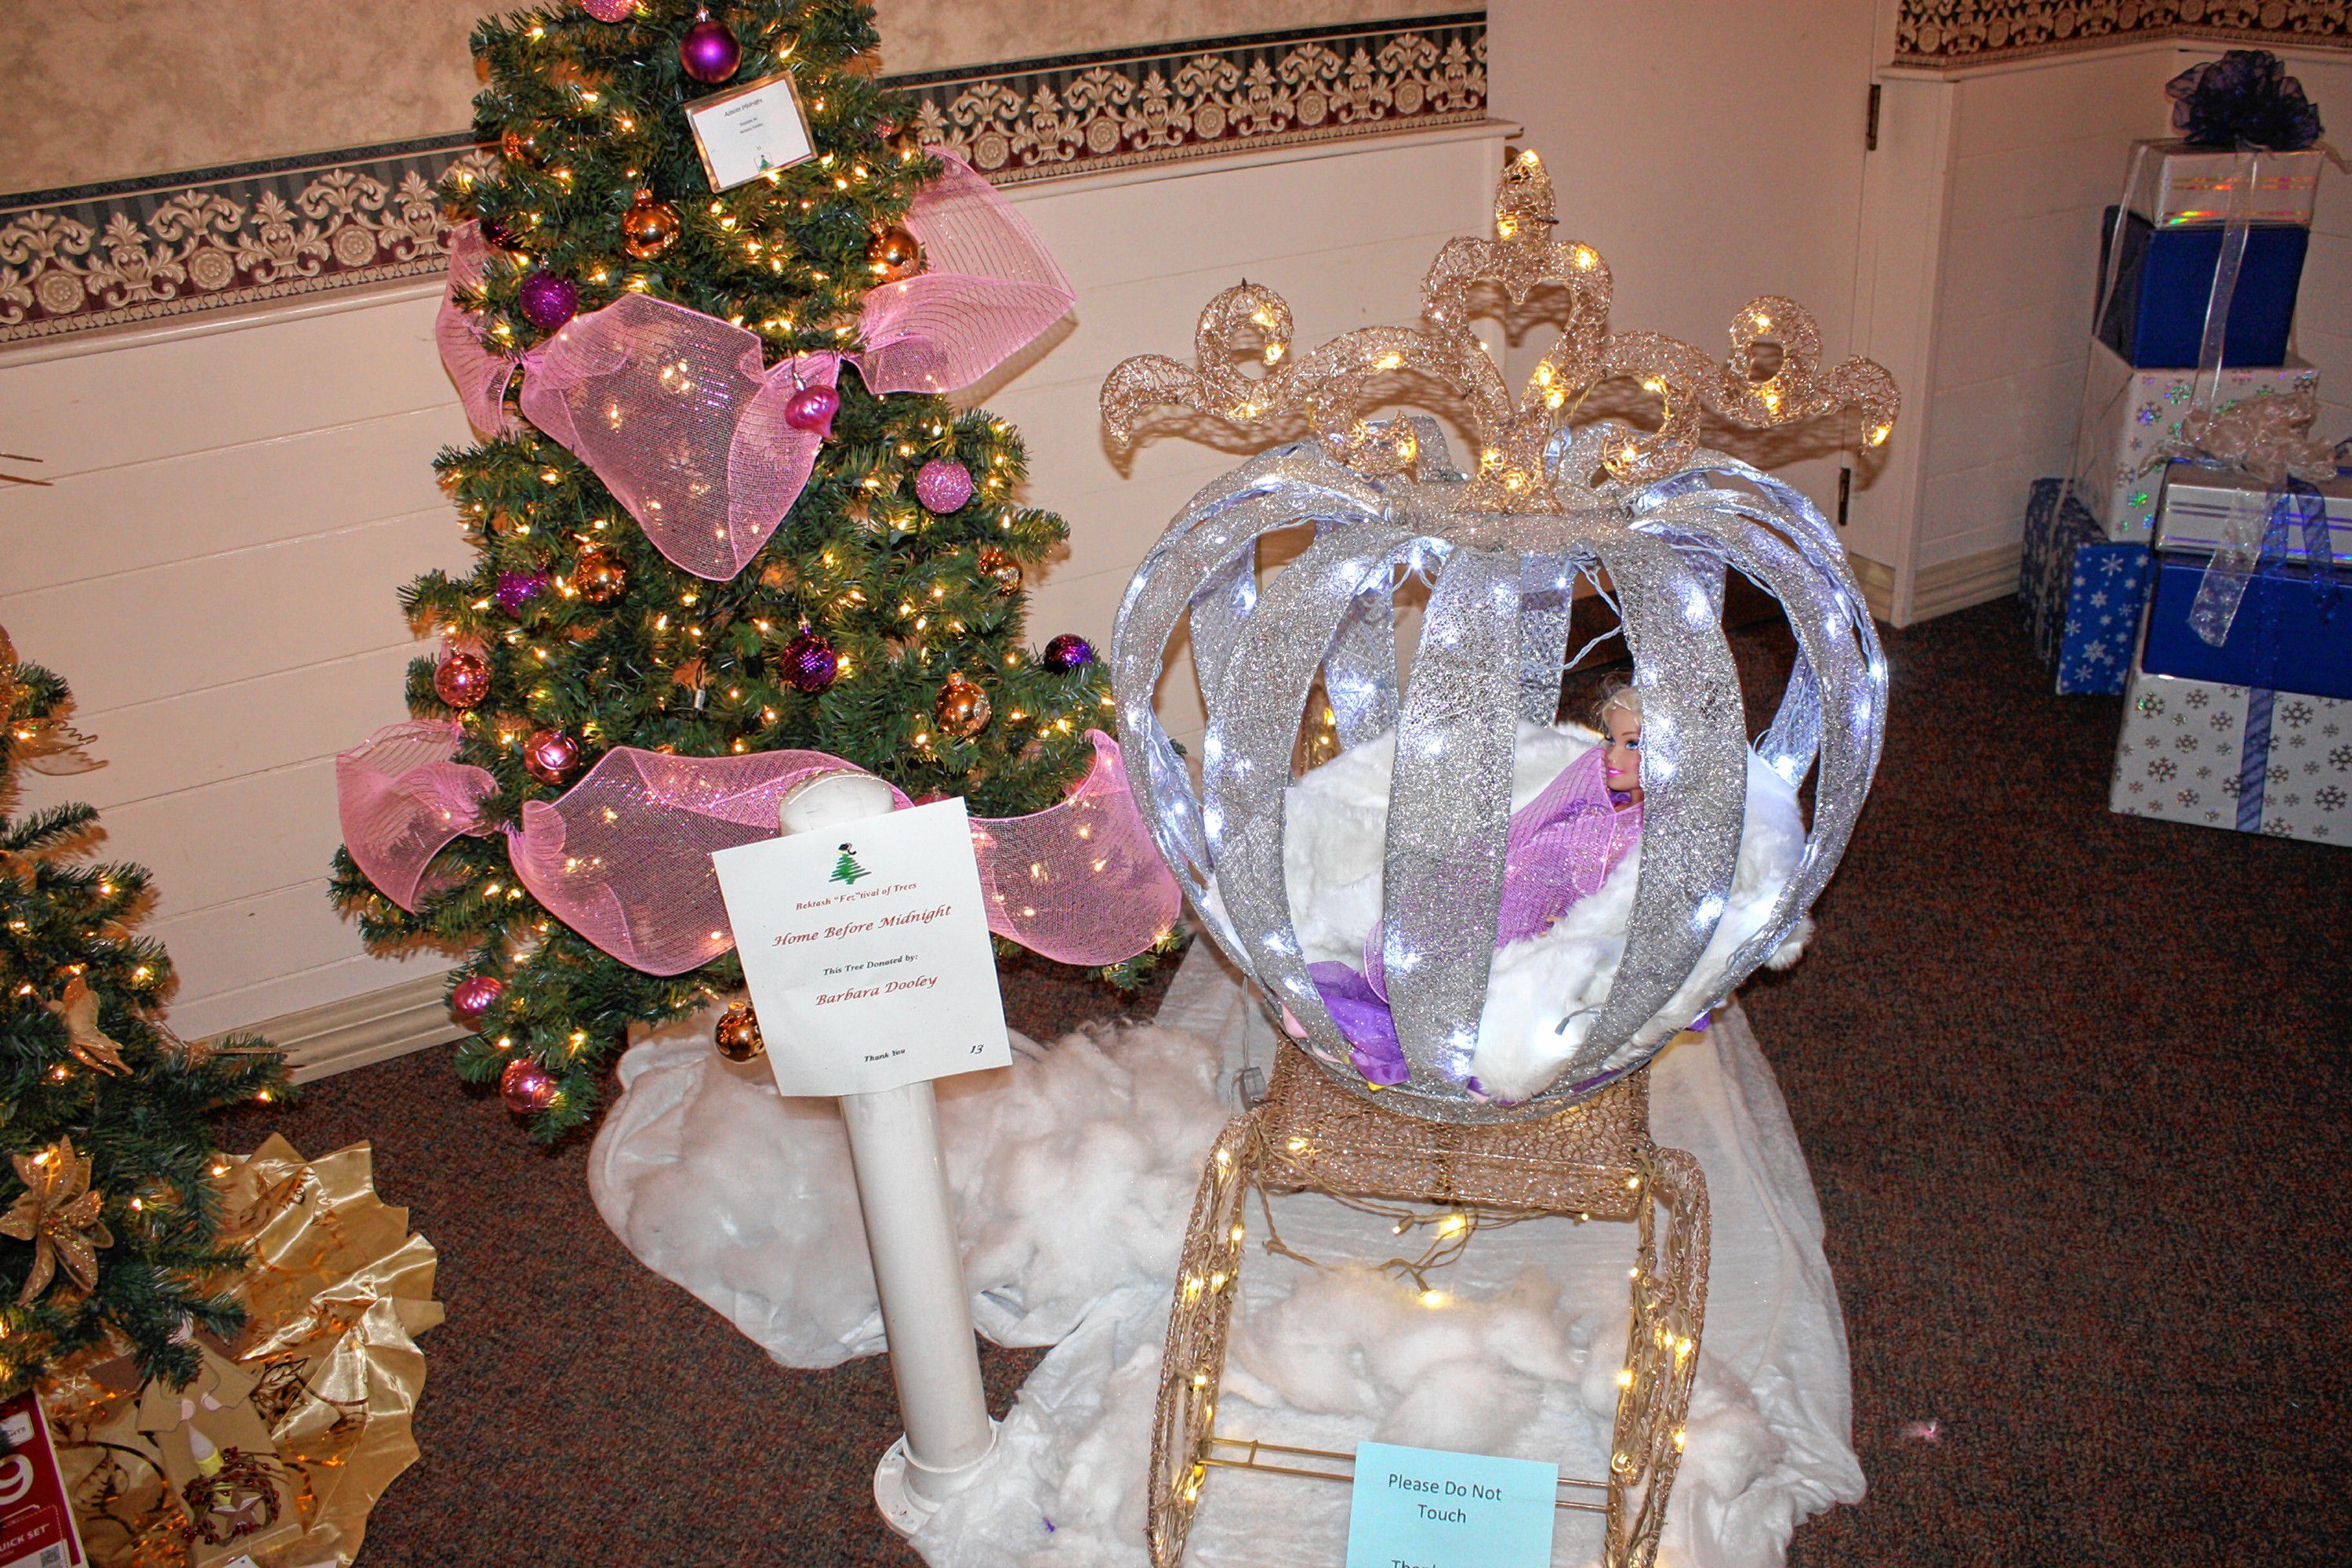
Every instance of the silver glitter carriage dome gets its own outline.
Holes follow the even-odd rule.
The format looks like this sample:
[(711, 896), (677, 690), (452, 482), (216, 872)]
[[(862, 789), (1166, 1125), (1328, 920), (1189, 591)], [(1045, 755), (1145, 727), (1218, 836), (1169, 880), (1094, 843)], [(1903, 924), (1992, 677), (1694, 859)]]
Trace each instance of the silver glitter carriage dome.
[[(1609, 331), (1610, 272), (1590, 246), (1554, 239), (1551, 183), (1532, 153), (1507, 167), (1496, 197), (1496, 238), (1449, 240), (1424, 278), (1423, 326), (1363, 328), (1294, 358), (1287, 306), (1273, 291), (1245, 283), (1218, 295), (1200, 318), (1195, 367), (1150, 354), (1117, 365), (1101, 392), (1106, 426), (1125, 441), (1146, 409), (1174, 404), (1239, 426), (1301, 413), (1316, 437), (1265, 453), (1212, 483), (1175, 519), (1136, 571), (1118, 619), (1111, 663), (1126, 767), (1154, 838), (1213, 938), (1304, 1029), (1299, 1046), (1341, 1084), (1371, 1094), (1308, 973), (1285, 883), (1285, 793), (1303, 711), (1319, 673), (1344, 746), (1397, 732), (1382, 871), (1383, 967), (1409, 1080), (1378, 1094), (1389, 1108), (1451, 1122), (1498, 1122), (1550, 1115), (1643, 1065), (1689, 1020), (1663, 1011), (1693, 974), (1727, 910), (1744, 820), (1747, 746), (1741, 686), (1720, 622), (1727, 567), (1778, 598), (1796, 635), (1797, 658), (1777, 717), (1756, 751), (1792, 787), (1818, 764), (1813, 815), (1801, 857), (1763, 927), (1732, 953), (1708, 999), (1717, 1005), (1790, 935), (1836, 867), (1876, 768), (1885, 709), (1885, 668), (1870, 616), (1831, 526), (1799, 491), (1696, 441), (1701, 408), (1750, 428), (1790, 424), (1858, 405), (1871, 447), (1891, 434), (1899, 401), (1888, 373), (1862, 358), (1820, 372), (1818, 329), (1794, 301), (1761, 297), (1738, 313), (1725, 364), (1671, 337)], [(1486, 1099), (1467, 1081), (1494, 951), (1518, 721), (1553, 721), (1577, 577), (1603, 572), (1613, 589), (1643, 703), (1643, 841), (1624, 953), (1593, 1025), (1544, 1089), (1515, 1106)], [(1568, 289), (1568, 322), (1517, 399), (1469, 325), (1473, 288), (1491, 279), (1521, 303), (1538, 282)], [(1380, 377), (1399, 370), (1435, 379), (1465, 401), (1481, 448), (1471, 474), (1453, 470), (1433, 419), (1368, 424), (1357, 416)], [(1185, 621), (1208, 711), (1199, 795), (1152, 707), (1169, 642)], [(1661, 428), (1562, 427), (1590, 388), (1616, 376), (1633, 379), (1662, 404)], [(1432, 582), (1409, 681), (1400, 698), (1393, 595), (1401, 573)], [(1307, 525), (1315, 541), (1259, 594), (1255, 549), (1260, 535)], [(1750, 375), (1757, 344), (1780, 349), (1774, 374)]]

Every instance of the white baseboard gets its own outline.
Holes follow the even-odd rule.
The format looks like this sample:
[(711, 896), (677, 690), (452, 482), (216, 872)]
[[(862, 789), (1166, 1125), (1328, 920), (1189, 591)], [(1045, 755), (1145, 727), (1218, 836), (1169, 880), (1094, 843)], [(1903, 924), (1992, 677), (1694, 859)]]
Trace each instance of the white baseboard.
[(1894, 623), (1893, 610), (1896, 574), (1893, 567), (1864, 556), (1849, 554), (1848, 562), (1872, 615), (1880, 621)]
[(303, 1082), (361, 1068), (459, 1038), (467, 1031), (450, 1017), (445, 999), (446, 975), (433, 973), (373, 992), (265, 1020), (239, 1032), (261, 1036), (286, 1053), (294, 1081)]
[(2018, 588), (2022, 542), (2013, 542), (1952, 560), (1917, 568), (1914, 575), (1909, 624), (1916, 624), (2016, 593)]

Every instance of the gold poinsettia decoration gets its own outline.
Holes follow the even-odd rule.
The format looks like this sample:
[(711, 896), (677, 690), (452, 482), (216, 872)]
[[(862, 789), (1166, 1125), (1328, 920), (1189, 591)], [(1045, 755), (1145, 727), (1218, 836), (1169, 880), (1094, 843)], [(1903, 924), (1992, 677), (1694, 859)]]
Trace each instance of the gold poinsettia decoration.
[(95, 1289), (98, 1270), (97, 1249), (113, 1245), (113, 1237), (101, 1218), (102, 1195), (90, 1188), (91, 1162), (76, 1154), (69, 1137), (37, 1154), (12, 1156), (14, 1166), (26, 1189), (0, 1224), (0, 1234), (35, 1244), (35, 1259), (19, 1295), (19, 1304), (30, 1305), (47, 1289), (60, 1266), (73, 1284), (87, 1295)]
[(86, 1066), (110, 1073), (128, 1073), (131, 1069), (121, 1055), (120, 1046), (98, 1026), (99, 999), (79, 974), (70, 979), (60, 998), (47, 1003), (47, 1009), (60, 1016), (67, 1029), (68, 1052)]

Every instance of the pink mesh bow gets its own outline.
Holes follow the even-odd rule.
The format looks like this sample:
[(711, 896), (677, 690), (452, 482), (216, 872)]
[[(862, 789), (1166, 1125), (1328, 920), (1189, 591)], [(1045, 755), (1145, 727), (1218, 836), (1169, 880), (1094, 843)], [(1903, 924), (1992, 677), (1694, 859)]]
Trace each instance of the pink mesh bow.
[(856, 363), (867, 387), (877, 395), (902, 392), (946, 393), (975, 383), (1038, 337), (1069, 310), (1076, 296), (1044, 243), (983, 178), (961, 161), (934, 148), (942, 173), (913, 200), (906, 225), (923, 246), (925, 270), (915, 277), (871, 289), (861, 306), (861, 337), (866, 348)]
[(731, 579), (767, 542), (805, 486), (822, 442), (819, 434), (789, 426), (785, 404), (801, 386), (835, 383), (839, 356), (819, 352), (764, 369), (758, 335), (679, 305), (632, 293), (570, 323), (529, 355), (520, 407), (531, 423), (586, 462), (673, 563), (708, 580)]
[[(733, 945), (709, 853), (774, 836), (777, 802), (803, 778), (851, 765), (823, 752), (790, 751), (693, 759), (616, 747), (557, 801), (528, 803), (508, 845), (515, 876), (548, 910), (603, 951), (647, 973), (677, 974), (710, 962)], [(991, 929), (1052, 959), (1086, 965), (1117, 963), (1150, 947), (1175, 922), (1181, 896), (1134, 808), (1115, 742), (1089, 731), (1096, 756), (1087, 776), (1064, 803), (1024, 817), (971, 820)], [(426, 863), (456, 836), (478, 829), (478, 805), (496, 787), (487, 771), (457, 763), (457, 725), (427, 721), (391, 727), (338, 759), (338, 786), (344, 834), (354, 860), (384, 894), (413, 910)]]
[(495, 780), (487, 770), (453, 762), (461, 734), (457, 723), (440, 721), (416, 721), (383, 728), (361, 745), (338, 755), (336, 765), (339, 807), (345, 845), (361, 870), (394, 901), (413, 911), (425, 867), (444, 845), (476, 826), (480, 800), (496, 792)]
[[(683, 306), (632, 293), (569, 322), (549, 341), (521, 354), (492, 350), (458, 296), (479, 287), (488, 251), (474, 222), (453, 229), (449, 276), (436, 335), (471, 424), (488, 433), (506, 426), (505, 392), (517, 368), (525, 372), (522, 414), (593, 469), (664, 554), (681, 568), (713, 581), (733, 577), (771, 537), (808, 481), (822, 439), (784, 421), (785, 402), (803, 385), (836, 384), (840, 359), (827, 352), (767, 368), (755, 333)], [(913, 201), (907, 224), (925, 247), (926, 272), (869, 291), (860, 310), (864, 354), (854, 358), (872, 392), (947, 392), (978, 381), (1061, 318), (1076, 297), (1042, 242), (982, 178), (952, 156), (938, 154), (943, 173)]]

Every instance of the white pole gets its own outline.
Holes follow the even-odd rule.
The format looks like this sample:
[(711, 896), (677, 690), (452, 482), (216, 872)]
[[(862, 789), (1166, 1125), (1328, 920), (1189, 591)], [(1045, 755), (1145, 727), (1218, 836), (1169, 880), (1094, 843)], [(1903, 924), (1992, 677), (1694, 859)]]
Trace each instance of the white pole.
[[(840, 1097), (905, 1433), (882, 1460), (874, 1481), (877, 1504), (891, 1525), (908, 1535), (950, 1495), (970, 1482), (994, 1443), (994, 1426), (986, 1408), (938, 1128), (933, 1085), (925, 1081), (887, 1090)], [(887, 813), (894, 804), (887, 785), (869, 774), (842, 772), (822, 775), (793, 789), (779, 805), (780, 828), (787, 834), (823, 829)]]

